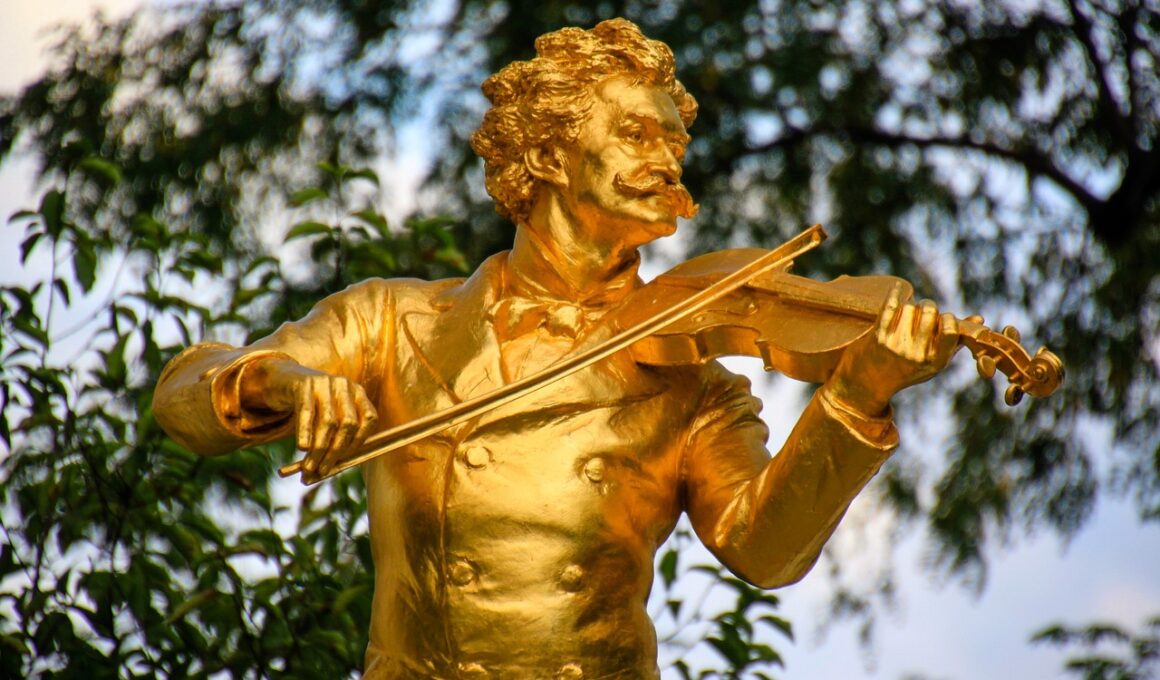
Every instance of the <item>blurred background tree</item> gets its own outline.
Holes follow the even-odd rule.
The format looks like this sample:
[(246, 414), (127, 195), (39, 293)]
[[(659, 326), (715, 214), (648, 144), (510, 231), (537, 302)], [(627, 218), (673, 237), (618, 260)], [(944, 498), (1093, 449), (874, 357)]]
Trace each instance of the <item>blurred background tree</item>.
[[(1160, 283), (1160, 75), (1160, 9), (1149, 0), (957, 3), (923, 1), (609, 2), (256, 0), (153, 7), (63, 33), (45, 77), (0, 101), (0, 159), (30, 148), (46, 189), (38, 208), (21, 217), (26, 255), (51, 264), (32, 283), (3, 289), (3, 519), (8, 539), (0, 548), (1, 599), (16, 614), (0, 627), (0, 668), (15, 673), (51, 668), (179, 674), (222, 670), (311, 676), (357, 668), (365, 629), (367, 576), (360, 482), (355, 477), (290, 502), (270, 485), (270, 471), (290, 453), (275, 446), (210, 462), (192, 457), (161, 436), (148, 414), (149, 393), (166, 358), (202, 337), (241, 341), (300, 315), (319, 297), (369, 275), (453, 276), (507, 245), (513, 229), (494, 214), (466, 141), (486, 107), (478, 83), (506, 62), (530, 57), (536, 35), (622, 15), (674, 48), (681, 78), (702, 104), (684, 174), (703, 212), (687, 227), (688, 254), (733, 245), (771, 245), (816, 220), (833, 233), (823, 255), (798, 264), (804, 274), (895, 272), (947, 307), (1014, 321), (1064, 358), (1069, 378), (1059, 395), (1012, 410), (998, 405), (998, 387), (957, 373), (906, 398), (943, 403), (952, 414), (953, 437), (934, 471), (912, 436), (874, 487), (903, 526), (926, 531), (939, 570), (983, 586), (987, 549), (1015, 534), (1047, 529), (1068, 537), (1082, 526), (1100, 497), (1130, 498), (1144, 523), (1160, 518)], [(777, 659), (746, 627), (745, 608), (776, 606), (739, 586), (736, 609), (712, 628), (722, 674), (764, 668)], [(54, 324), (54, 312), (120, 268), (137, 276), (95, 305), (83, 348), (59, 349), (78, 330)], [(409, 191), (394, 226), (374, 203), (375, 168), (417, 146), (431, 154), (419, 177), (391, 176), (378, 191)], [(841, 585), (836, 596), (845, 611), (869, 615), (872, 595)], [(273, 229), (310, 246), (286, 264)], [(674, 583), (676, 553), (660, 561), (662, 585)], [(788, 623), (771, 616), (765, 626), (787, 632)]]

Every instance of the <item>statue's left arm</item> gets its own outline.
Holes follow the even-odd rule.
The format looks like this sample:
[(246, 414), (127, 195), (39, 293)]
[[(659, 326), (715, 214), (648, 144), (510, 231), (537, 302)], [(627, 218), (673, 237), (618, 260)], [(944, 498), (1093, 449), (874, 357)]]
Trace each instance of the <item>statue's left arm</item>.
[(683, 468), (687, 511), (700, 538), (722, 563), (743, 579), (763, 587), (777, 587), (797, 581), (807, 573), (857, 493), (867, 484), (898, 444), (898, 435), (889, 413), (879, 418), (866, 418), (836, 402), (824, 387), (816, 391), (781, 450), (771, 459), (765, 447), (768, 430), (757, 414), (761, 403), (750, 395), (748, 381), (735, 375), (715, 380), (703, 400), (703, 410), (690, 431)]
[(750, 395), (745, 379), (718, 375), (708, 380), (698, 415), (690, 427), (682, 468), (687, 512), (701, 540), (731, 570), (756, 585), (775, 588), (801, 579), (817, 560), (821, 550), (852, 501), (899, 444), (889, 404), (892, 396), (903, 388), (926, 380), (944, 368), (957, 347), (957, 326), (953, 316), (939, 313), (933, 303), (903, 303), (898, 289), (888, 299), (876, 328), (848, 349), (829, 380), (816, 391), (782, 449), (771, 459), (765, 448), (767, 430), (756, 414), (761, 404)]

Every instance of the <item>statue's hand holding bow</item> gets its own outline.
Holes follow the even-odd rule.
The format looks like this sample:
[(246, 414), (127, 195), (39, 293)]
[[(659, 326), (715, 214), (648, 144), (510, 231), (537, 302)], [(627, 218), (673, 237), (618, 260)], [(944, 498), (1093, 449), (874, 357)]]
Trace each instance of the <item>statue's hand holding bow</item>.
[(277, 359), (257, 362), (247, 373), (242, 386), (242, 403), (261, 404), (273, 411), (295, 414), (297, 447), (305, 453), (302, 476), (303, 482), (310, 483), (328, 474), (332, 468), (360, 447), (377, 423), (377, 412), (361, 385), (344, 377), (331, 375), (301, 365), (291, 360)]

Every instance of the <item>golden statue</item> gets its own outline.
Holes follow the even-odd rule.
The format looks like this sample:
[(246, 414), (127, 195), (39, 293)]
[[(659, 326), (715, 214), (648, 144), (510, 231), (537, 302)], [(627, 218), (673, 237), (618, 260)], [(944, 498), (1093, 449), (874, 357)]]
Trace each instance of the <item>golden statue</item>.
[[(155, 393), (155, 417), (177, 442), (207, 456), (293, 435), (306, 459), (289, 469), (310, 483), (358, 464), (365, 479), (376, 576), (365, 678), (658, 678), (656, 633), (646, 611), (655, 553), (685, 512), (701, 540), (734, 574), (767, 589), (795, 582), (809, 570), (849, 504), (899, 443), (889, 403), (893, 394), (940, 372), (961, 344), (976, 352), (981, 371), (1023, 376), (1009, 395), (1049, 393), (1061, 377), (1057, 359), (1043, 350), (1029, 365), (1013, 329), (1002, 335), (909, 299), (909, 287), (881, 276), (819, 284), (785, 274), (790, 257), (821, 240), (817, 227), (777, 251), (728, 251), (696, 259), (646, 286), (637, 277), (639, 246), (674, 232), (678, 217), (691, 217), (697, 208), (680, 181), (682, 159), (698, 105), (676, 78), (672, 51), (625, 20), (610, 20), (588, 31), (569, 27), (538, 38), (534, 60), (509, 64), (482, 86), (492, 104), (472, 142), (485, 161), (487, 190), (518, 229), (512, 250), (491, 257), (466, 281), (369, 280), (322, 300), (309, 315), (244, 348), (208, 342), (187, 349), (168, 364)], [(736, 351), (764, 356), (768, 367), (821, 383), (778, 455), (766, 451), (767, 430), (746, 379), (730, 374), (711, 358)], [(358, 456), (365, 440), (375, 444), (394, 442)]]

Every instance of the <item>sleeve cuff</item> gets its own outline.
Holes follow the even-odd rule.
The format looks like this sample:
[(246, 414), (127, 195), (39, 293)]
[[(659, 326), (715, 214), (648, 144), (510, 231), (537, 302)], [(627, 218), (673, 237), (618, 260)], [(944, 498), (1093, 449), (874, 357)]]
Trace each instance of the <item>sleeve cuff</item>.
[(249, 369), (258, 362), (272, 359), (293, 360), (288, 354), (272, 351), (257, 351), (244, 354), (222, 367), (210, 369), (200, 378), (210, 380), (213, 405), (222, 425), (233, 435), (246, 438), (272, 439), (282, 435), (284, 430), (290, 426), (293, 414), (249, 407), (241, 402), (241, 385)]
[(841, 424), (857, 439), (866, 446), (885, 451), (894, 450), (899, 444), (899, 436), (894, 423), (893, 410), (890, 406), (884, 416), (870, 416), (846, 402), (834, 396), (824, 387), (818, 390), (819, 397), (826, 415)]

